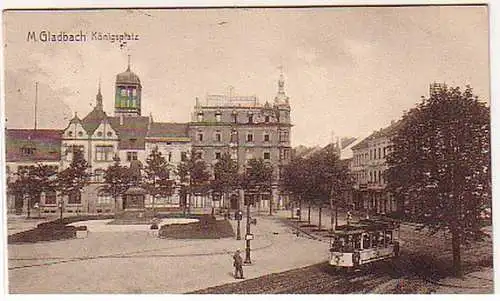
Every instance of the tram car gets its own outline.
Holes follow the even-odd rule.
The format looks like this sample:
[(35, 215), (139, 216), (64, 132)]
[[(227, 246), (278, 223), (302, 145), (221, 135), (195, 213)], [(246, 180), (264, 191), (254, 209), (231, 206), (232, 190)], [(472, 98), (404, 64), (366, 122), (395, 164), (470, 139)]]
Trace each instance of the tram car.
[(399, 223), (392, 221), (386, 221), (365, 219), (358, 222), (338, 226), (331, 237), (330, 250), (330, 259), (329, 264), (334, 267), (355, 268), (374, 262), (399, 256), (400, 247), (399, 244)]

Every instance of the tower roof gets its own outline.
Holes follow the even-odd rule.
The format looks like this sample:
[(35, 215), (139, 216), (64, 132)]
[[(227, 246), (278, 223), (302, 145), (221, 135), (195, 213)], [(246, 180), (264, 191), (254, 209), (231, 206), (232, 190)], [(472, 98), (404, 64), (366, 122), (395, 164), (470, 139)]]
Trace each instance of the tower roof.
[(131, 71), (130, 64), (130, 55), (129, 58), (128, 65), (126, 71), (121, 73), (116, 76), (116, 83), (119, 84), (132, 84), (141, 85), (140, 80), (138, 76), (134, 73)]

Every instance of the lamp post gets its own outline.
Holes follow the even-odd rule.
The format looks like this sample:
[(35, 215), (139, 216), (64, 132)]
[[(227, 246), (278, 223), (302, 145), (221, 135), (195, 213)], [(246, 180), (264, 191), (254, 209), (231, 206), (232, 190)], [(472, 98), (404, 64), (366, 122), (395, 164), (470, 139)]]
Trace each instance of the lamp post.
[[(246, 229), (246, 239), (245, 258), (244, 263), (247, 264), (251, 264), (250, 251), (250, 242), (251, 238), (250, 225), (250, 200), (248, 200), (247, 203), (247, 213), (246, 220), (247, 218)], [(255, 195), (252, 195), (252, 199), (254, 196)]]
[(242, 215), (239, 209), (237, 212), (236, 210), (235, 218), (237, 221), (237, 235), (236, 239), (239, 240), (241, 240), (241, 232), (240, 227), (241, 227), (240, 223), (242, 218)]

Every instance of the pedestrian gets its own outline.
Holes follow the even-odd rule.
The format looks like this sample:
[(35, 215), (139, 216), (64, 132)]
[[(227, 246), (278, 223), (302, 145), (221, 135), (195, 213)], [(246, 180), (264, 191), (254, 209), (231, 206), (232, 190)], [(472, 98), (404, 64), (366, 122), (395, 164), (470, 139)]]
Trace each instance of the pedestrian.
[(240, 254), (241, 253), (239, 249), (238, 249), (233, 256), (233, 266), (235, 267), (235, 271), (234, 275), (235, 279), (244, 279), (243, 274), (243, 260)]

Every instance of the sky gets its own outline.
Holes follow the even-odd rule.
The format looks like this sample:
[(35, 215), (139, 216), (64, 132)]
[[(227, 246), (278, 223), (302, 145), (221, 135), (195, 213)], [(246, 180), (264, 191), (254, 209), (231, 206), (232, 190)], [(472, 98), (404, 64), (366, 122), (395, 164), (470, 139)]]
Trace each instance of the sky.
[[(490, 103), (488, 36), (488, 9), (484, 6), (424, 6), (420, 7), (365, 7), (293, 8), (129, 10), (11, 11), (4, 12), (5, 110), (7, 128), (32, 128), (34, 124), (35, 82), (38, 82), (38, 128), (65, 128), (75, 112), (82, 118), (92, 109), (100, 80), (105, 112), (113, 113), (115, 76), (127, 68), (127, 58), (131, 55), (131, 69), (140, 77), (142, 84), (142, 115), (152, 114), (155, 121), (170, 122), (189, 122), (197, 96), (203, 101), (206, 95), (226, 93), (231, 85), (237, 95), (256, 95), (261, 103), (272, 102), (276, 94), (281, 65), (285, 79), (285, 87), (292, 109), (292, 145), (326, 145), (335, 136), (363, 137), (389, 124), (418, 103), (421, 96), (427, 96), (430, 82), (444, 82), (452, 86), (471, 86), (480, 99)], [(44, 31), (53, 32), (86, 33), (88, 41), (80, 43), (50, 43), (27, 41), (27, 33)], [(90, 40), (93, 31), (105, 33), (135, 33), (140, 40), (128, 42), (123, 48), (117, 43)]]

